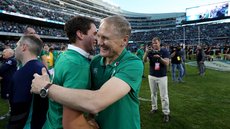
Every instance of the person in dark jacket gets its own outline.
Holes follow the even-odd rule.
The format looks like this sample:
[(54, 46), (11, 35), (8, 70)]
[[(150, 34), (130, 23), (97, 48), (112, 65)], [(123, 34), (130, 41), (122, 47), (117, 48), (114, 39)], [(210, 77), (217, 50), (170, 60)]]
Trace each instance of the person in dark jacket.
[(33, 95), (30, 91), (31, 84), (34, 77), (34, 73), (42, 74), (41, 73), (41, 69), (46, 66), (42, 64), (37, 58), (37, 57), (40, 53), (42, 49), (43, 43), (40, 38), (39, 38), (35, 35), (23, 35), (17, 43), (17, 47), (15, 49), (15, 58), (21, 63), (21, 67), (16, 71), (12, 78), (12, 81), (10, 89), (10, 94), (9, 101), (11, 106), (11, 110), (9, 120), (7, 127), (7, 129), (42, 129), (43, 126), (46, 120), (46, 115), (48, 108), (48, 99), (46, 98), (42, 98), (38, 95)]
[[(17, 63), (15, 59), (14, 58), (14, 50), (10, 49), (12, 48), (6, 48), (8, 49), (4, 49), (2, 55), (2, 60), (1, 64), (2, 63), (0, 67), (0, 75), (1, 79), (0, 84), (1, 82), (1, 97), (2, 99), (7, 101), (7, 103), (9, 98), (10, 92), (10, 86), (12, 81), (12, 77), (15, 72), (17, 69)], [(0, 119), (3, 119), (7, 117), (5, 116), (8, 116), (10, 111), (10, 107), (9, 110), (9, 112), (4, 115), (0, 117)]]
[[(183, 52), (181, 51), (181, 47), (179, 46), (175, 47), (174, 47), (171, 54), (171, 58), (172, 70), (172, 80), (175, 82), (185, 82), (181, 79), (183, 78), (184, 70), (182, 63), (183, 61), (182, 62), (183, 58), (182, 60)], [(178, 78), (176, 78), (176, 69), (177, 69), (179, 73), (178, 74)]]
[(200, 45), (198, 45), (197, 48), (197, 52), (196, 56), (198, 69), (199, 70), (199, 74), (200, 76), (204, 76), (205, 72), (205, 64), (204, 63), (205, 59), (205, 55), (204, 51)]

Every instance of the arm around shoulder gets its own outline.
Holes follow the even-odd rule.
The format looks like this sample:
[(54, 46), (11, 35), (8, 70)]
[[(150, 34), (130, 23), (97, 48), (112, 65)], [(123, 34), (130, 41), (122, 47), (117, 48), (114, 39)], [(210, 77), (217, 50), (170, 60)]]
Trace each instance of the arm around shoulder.
[(101, 111), (113, 103), (117, 101), (124, 96), (129, 92), (131, 88), (130, 87), (127, 83), (120, 79), (115, 77), (113, 77), (107, 81), (100, 89), (94, 91), (88, 90), (71, 89), (62, 87), (61, 86), (53, 85), (49, 90), (49, 97), (58, 102), (68, 107), (78, 110), (95, 114)]

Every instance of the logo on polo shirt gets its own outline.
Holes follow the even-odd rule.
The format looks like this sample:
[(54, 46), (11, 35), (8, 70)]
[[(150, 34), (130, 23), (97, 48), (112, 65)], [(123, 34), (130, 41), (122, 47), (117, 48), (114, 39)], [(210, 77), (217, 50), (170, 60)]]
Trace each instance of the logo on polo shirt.
[(98, 69), (98, 68), (94, 68), (93, 71), (94, 76), (96, 73), (97, 75)]
[(9, 60), (5, 63), (11, 65), (12, 65), (12, 61), (10, 60)]

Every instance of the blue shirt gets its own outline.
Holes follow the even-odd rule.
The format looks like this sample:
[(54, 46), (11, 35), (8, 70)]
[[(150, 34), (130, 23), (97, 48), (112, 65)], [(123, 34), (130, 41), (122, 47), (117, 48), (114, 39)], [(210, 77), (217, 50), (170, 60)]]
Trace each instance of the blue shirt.
[(0, 81), (1, 83), (1, 97), (4, 99), (8, 99), (10, 90), (10, 84), (12, 80), (12, 77), (15, 72), (17, 69), (17, 64), (16, 60), (12, 57), (7, 59), (6, 59), (2, 61), (2, 65), (0, 67), (0, 75), (3, 79)]
[(11, 111), (11, 116), (10, 118), (8, 127), (14, 127), (22, 129), (26, 126), (27, 127), (29, 127), (29, 129), (41, 129), (46, 119), (46, 115), (48, 107), (48, 98), (42, 99), (39, 95), (31, 94), (30, 90), (31, 88), (32, 80), (34, 79), (33, 75), (36, 73), (41, 74), (41, 71), (43, 67), (45, 67), (40, 61), (36, 60), (32, 60), (28, 62), (22, 67), (17, 71), (15, 73), (13, 77), (13, 81), (11, 87), (10, 97)]
[[(150, 66), (149, 68), (150, 70), (150, 75), (153, 76), (158, 77), (162, 77), (166, 76), (167, 70), (167, 66), (160, 62), (161, 61), (157, 58), (154, 58), (153, 56), (154, 54), (150, 52), (151, 53), (148, 53), (149, 62)], [(162, 48), (161, 50), (160, 48), (159, 55), (163, 58), (169, 58), (170, 56), (168, 50), (164, 48)], [(160, 64), (160, 68), (159, 70), (155, 70), (155, 64), (158, 63)]]

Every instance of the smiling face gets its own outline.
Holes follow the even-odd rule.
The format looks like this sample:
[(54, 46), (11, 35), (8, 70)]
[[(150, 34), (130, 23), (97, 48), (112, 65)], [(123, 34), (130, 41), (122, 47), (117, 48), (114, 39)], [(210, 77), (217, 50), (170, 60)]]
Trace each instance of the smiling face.
[(94, 50), (94, 46), (95, 46), (97, 42), (96, 41), (97, 30), (95, 24), (91, 24), (91, 26), (87, 33), (88, 34), (84, 34), (83, 38), (82, 42), (83, 40), (83, 44), (86, 51), (89, 52), (93, 50)]
[(119, 55), (125, 47), (124, 37), (120, 36), (116, 31), (116, 30), (115, 26), (111, 25), (106, 22), (103, 22), (100, 26), (97, 35), (98, 44), (100, 49), (100, 55), (104, 57), (109, 58), (113, 60), (115, 60)]
[(111, 16), (102, 20), (98, 30), (97, 37), (98, 45), (100, 49), (100, 54), (101, 56), (106, 58), (106, 60), (110, 63), (119, 57), (119, 56), (125, 48), (128, 42), (129, 36), (131, 32), (131, 27), (129, 23), (124, 17), (118, 16)]

